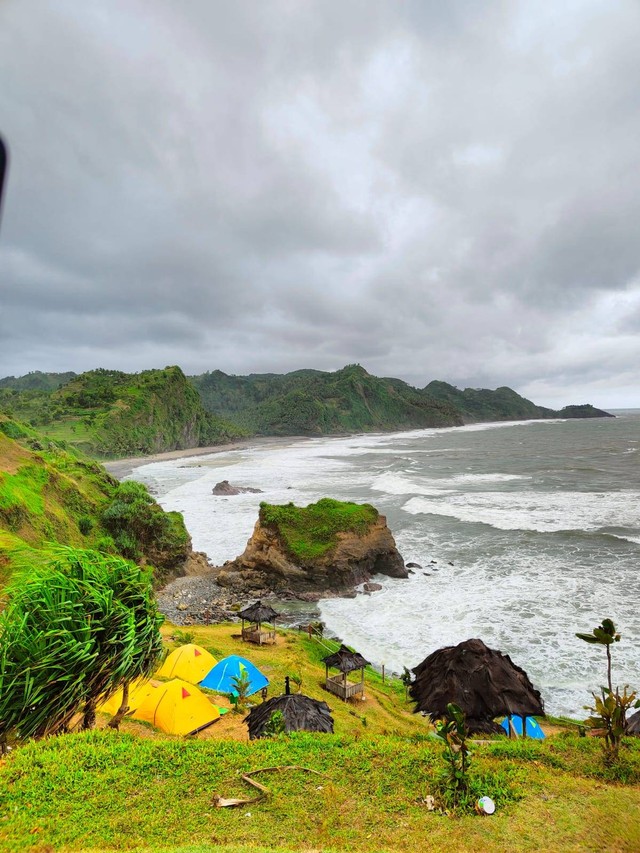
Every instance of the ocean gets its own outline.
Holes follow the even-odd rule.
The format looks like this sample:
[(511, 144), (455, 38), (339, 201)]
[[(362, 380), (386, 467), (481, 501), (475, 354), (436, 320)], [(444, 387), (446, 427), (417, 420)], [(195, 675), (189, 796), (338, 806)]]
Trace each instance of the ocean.
[[(385, 516), (405, 560), (423, 566), (406, 580), (375, 577), (384, 589), (369, 595), (320, 601), (320, 614), (328, 629), (376, 664), (396, 672), (413, 667), (438, 648), (475, 637), (511, 656), (541, 691), (548, 713), (583, 718), (591, 691), (607, 681), (605, 649), (576, 639), (575, 632), (590, 632), (605, 616), (613, 619), (623, 639), (612, 648), (614, 683), (640, 688), (640, 528), (638, 462), (640, 411), (626, 411), (614, 419), (533, 421), (471, 425), (465, 427), (275, 442), (211, 455), (143, 464), (130, 476), (147, 484), (165, 509), (182, 511), (196, 550), (203, 550), (216, 565), (241, 554), (256, 522), (260, 500), (305, 505), (325, 496), (374, 504)], [(233, 484), (261, 489), (263, 493), (216, 498), (211, 487), (224, 478)]]

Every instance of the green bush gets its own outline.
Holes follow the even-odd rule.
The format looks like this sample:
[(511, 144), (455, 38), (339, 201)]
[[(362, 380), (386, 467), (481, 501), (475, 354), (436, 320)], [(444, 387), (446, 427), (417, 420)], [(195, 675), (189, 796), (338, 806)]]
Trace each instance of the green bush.
[(85, 515), (86, 516), (81, 516), (78, 520), (78, 526), (81, 533), (85, 536), (89, 535), (93, 528), (93, 521), (90, 517)]

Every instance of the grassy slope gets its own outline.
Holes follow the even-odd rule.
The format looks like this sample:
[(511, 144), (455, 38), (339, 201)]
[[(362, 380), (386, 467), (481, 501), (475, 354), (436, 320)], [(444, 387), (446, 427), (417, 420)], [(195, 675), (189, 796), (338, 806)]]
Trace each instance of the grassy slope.
[[(105, 547), (118, 553), (118, 545), (106, 539), (109, 531), (102, 525), (101, 514), (119, 493), (118, 483), (99, 464), (72, 448), (67, 448), (0, 414), (0, 586), (5, 584), (11, 575), (15, 561), (12, 552), (19, 550), (28, 556), (30, 550), (35, 555), (52, 542), (88, 548)], [(152, 502), (154, 511), (167, 518), (174, 534), (171, 538), (180, 544), (185, 557), (189, 547), (189, 539), (181, 516), (177, 513), (166, 514)], [(167, 566), (172, 560), (167, 542), (158, 540), (145, 543), (141, 553), (157, 558), (157, 566), (164, 566), (163, 554), (166, 550)]]
[[(193, 628), (197, 641), (219, 655), (241, 652), (266, 669), (273, 685), (297, 664), (302, 670), (304, 692), (327, 700), (335, 712), (335, 735), (302, 735), (250, 743), (239, 717), (230, 714), (197, 737), (184, 739), (159, 736), (147, 727), (130, 723), (122, 734), (105, 731), (65, 736), (27, 745), (0, 762), (0, 851), (81, 851), (131, 849), (193, 853), (216, 850), (243, 853), (264, 851), (485, 851), (638, 851), (640, 844), (640, 746), (635, 740), (624, 747), (620, 783), (605, 779), (599, 742), (562, 733), (543, 742), (494, 742), (475, 746), (474, 774), (482, 791), (495, 797), (498, 806), (495, 816), (451, 818), (428, 811), (421, 800), (434, 789), (441, 763), (440, 748), (425, 736), (427, 728), (422, 718), (411, 715), (400, 684), (382, 685), (379, 675), (367, 672), (367, 701), (353, 709), (321, 690), (324, 667), (317, 661), (326, 651), (304, 636), (280, 631), (277, 647), (243, 647), (233, 636), (238, 626)], [(301, 765), (325, 774), (324, 778), (296, 771), (256, 777), (273, 791), (270, 800), (237, 809), (215, 809), (212, 795), (251, 797), (255, 792), (240, 781), (238, 773), (276, 765)], [(361, 705), (366, 704), (368, 725), (361, 724)]]

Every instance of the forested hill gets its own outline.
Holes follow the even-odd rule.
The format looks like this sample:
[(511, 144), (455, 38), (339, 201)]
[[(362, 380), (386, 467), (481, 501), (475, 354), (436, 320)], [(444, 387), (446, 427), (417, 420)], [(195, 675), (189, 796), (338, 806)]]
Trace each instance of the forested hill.
[(168, 367), (162, 370), (150, 370), (135, 374), (99, 369), (72, 376), (71, 380), (57, 389), (0, 387), (0, 411), (29, 423), (53, 439), (63, 440), (94, 456), (107, 457), (142, 455), (163, 451), (223, 443), (245, 434), (238, 427), (226, 423), (205, 410), (196, 391), (178, 367)]
[(448, 402), (461, 412), (466, 423), (511, 420), (562, 418), (580, 418), (615, 417), (588, 404), (567, 406), (560, 410), (555, 410), (537, 405), (505, 386), (500, 387), (495, 390), (469, 388), (462, 390), (441, 381), (433, 381), (425, 387), (424, 392), (441, 401)]
[(205, 408), (253, 433), (264, 435), (314, 435), (347, 432), (377, 431), (460, 425), (463, 421), (460, 412), (447, 401), (442, 401), (412, 387), (400, 380), (374, 377), (359, 365), (351, 365), (332, 373), (310, 370), (303, 370), (283, 375), (267, 374), (254, 374), (247, 376), (228, 376), (219, 370), (190, 378), (200, 394)]
[(187, 378), (178, 366), (132, 374), (99, 368), (79, 375), (34, 372), (22, 377), (0, 379), (0, 412), (29, 424), (53, 439), (66, 441), (91, 455), (104, 458), (144, 455), (162, 451), (220, 444), (248, 435), (316, 435), (456, 426), (474, 422), (523, 419), (607, 417), (607, 413), (588, 405), (570, 406), (558, 411), (536, 405), (509, 388), (461, 390), (439, 380), (419, 390), (398, 379), (374, 377), (359, 365), (349, 365), (333, 373), (306, 369), (282, 375), (274, 374), (228, 375), (218, 370)]
[(253, 374), (246, 376), (230, 376), (220, 371), (189, 377), (200, 394), (206, 409), (255, 433), (268, 435), (307, 434), (395, 430), (439, 426), (453, 426), (472, 422), (547, 418), (602, 417), (608, 414), (589, 405), (567, 407), (560, 411), (538, 406), (509, 388), (460, 390), (444, 382), (433, 381), (423, 389), (417, 389), (398, 379), (374, 377), (358, 365), (350, 365), (333, 373), (310, 370), (302, 370), (286, 374)]
[(153, 567), (155, 581), (160, 584), (183, 572), (183, 565), (191, 556), (191, 542), (180, 512), (163, 512), (141, 483), (129, 482), (118, 483), (101, 465), (65, 443), (50, 439), (27, 426), (0, 414), (0, 590), (17, 565), (31, 565), (50, 554), (57, 544), (96, 549), (108, 554), (119, 555)]

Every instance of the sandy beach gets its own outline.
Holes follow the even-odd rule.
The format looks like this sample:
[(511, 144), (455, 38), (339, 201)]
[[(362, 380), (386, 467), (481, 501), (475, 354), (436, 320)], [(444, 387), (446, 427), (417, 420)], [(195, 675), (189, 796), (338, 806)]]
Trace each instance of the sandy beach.
[(137, 457), (132, 457), (115, 460), (109, 460), (101, 463), (109, 473), (118, 479), (128, 476), (139, 466), (161, 461), (196, 457), (233, 451), (260, 446), (284, 446), (295, 442), (309, 440), (304, 436), (288, 436), (284, 437), (256, 437), (219, 445), (191, 448), (169, 451)]

